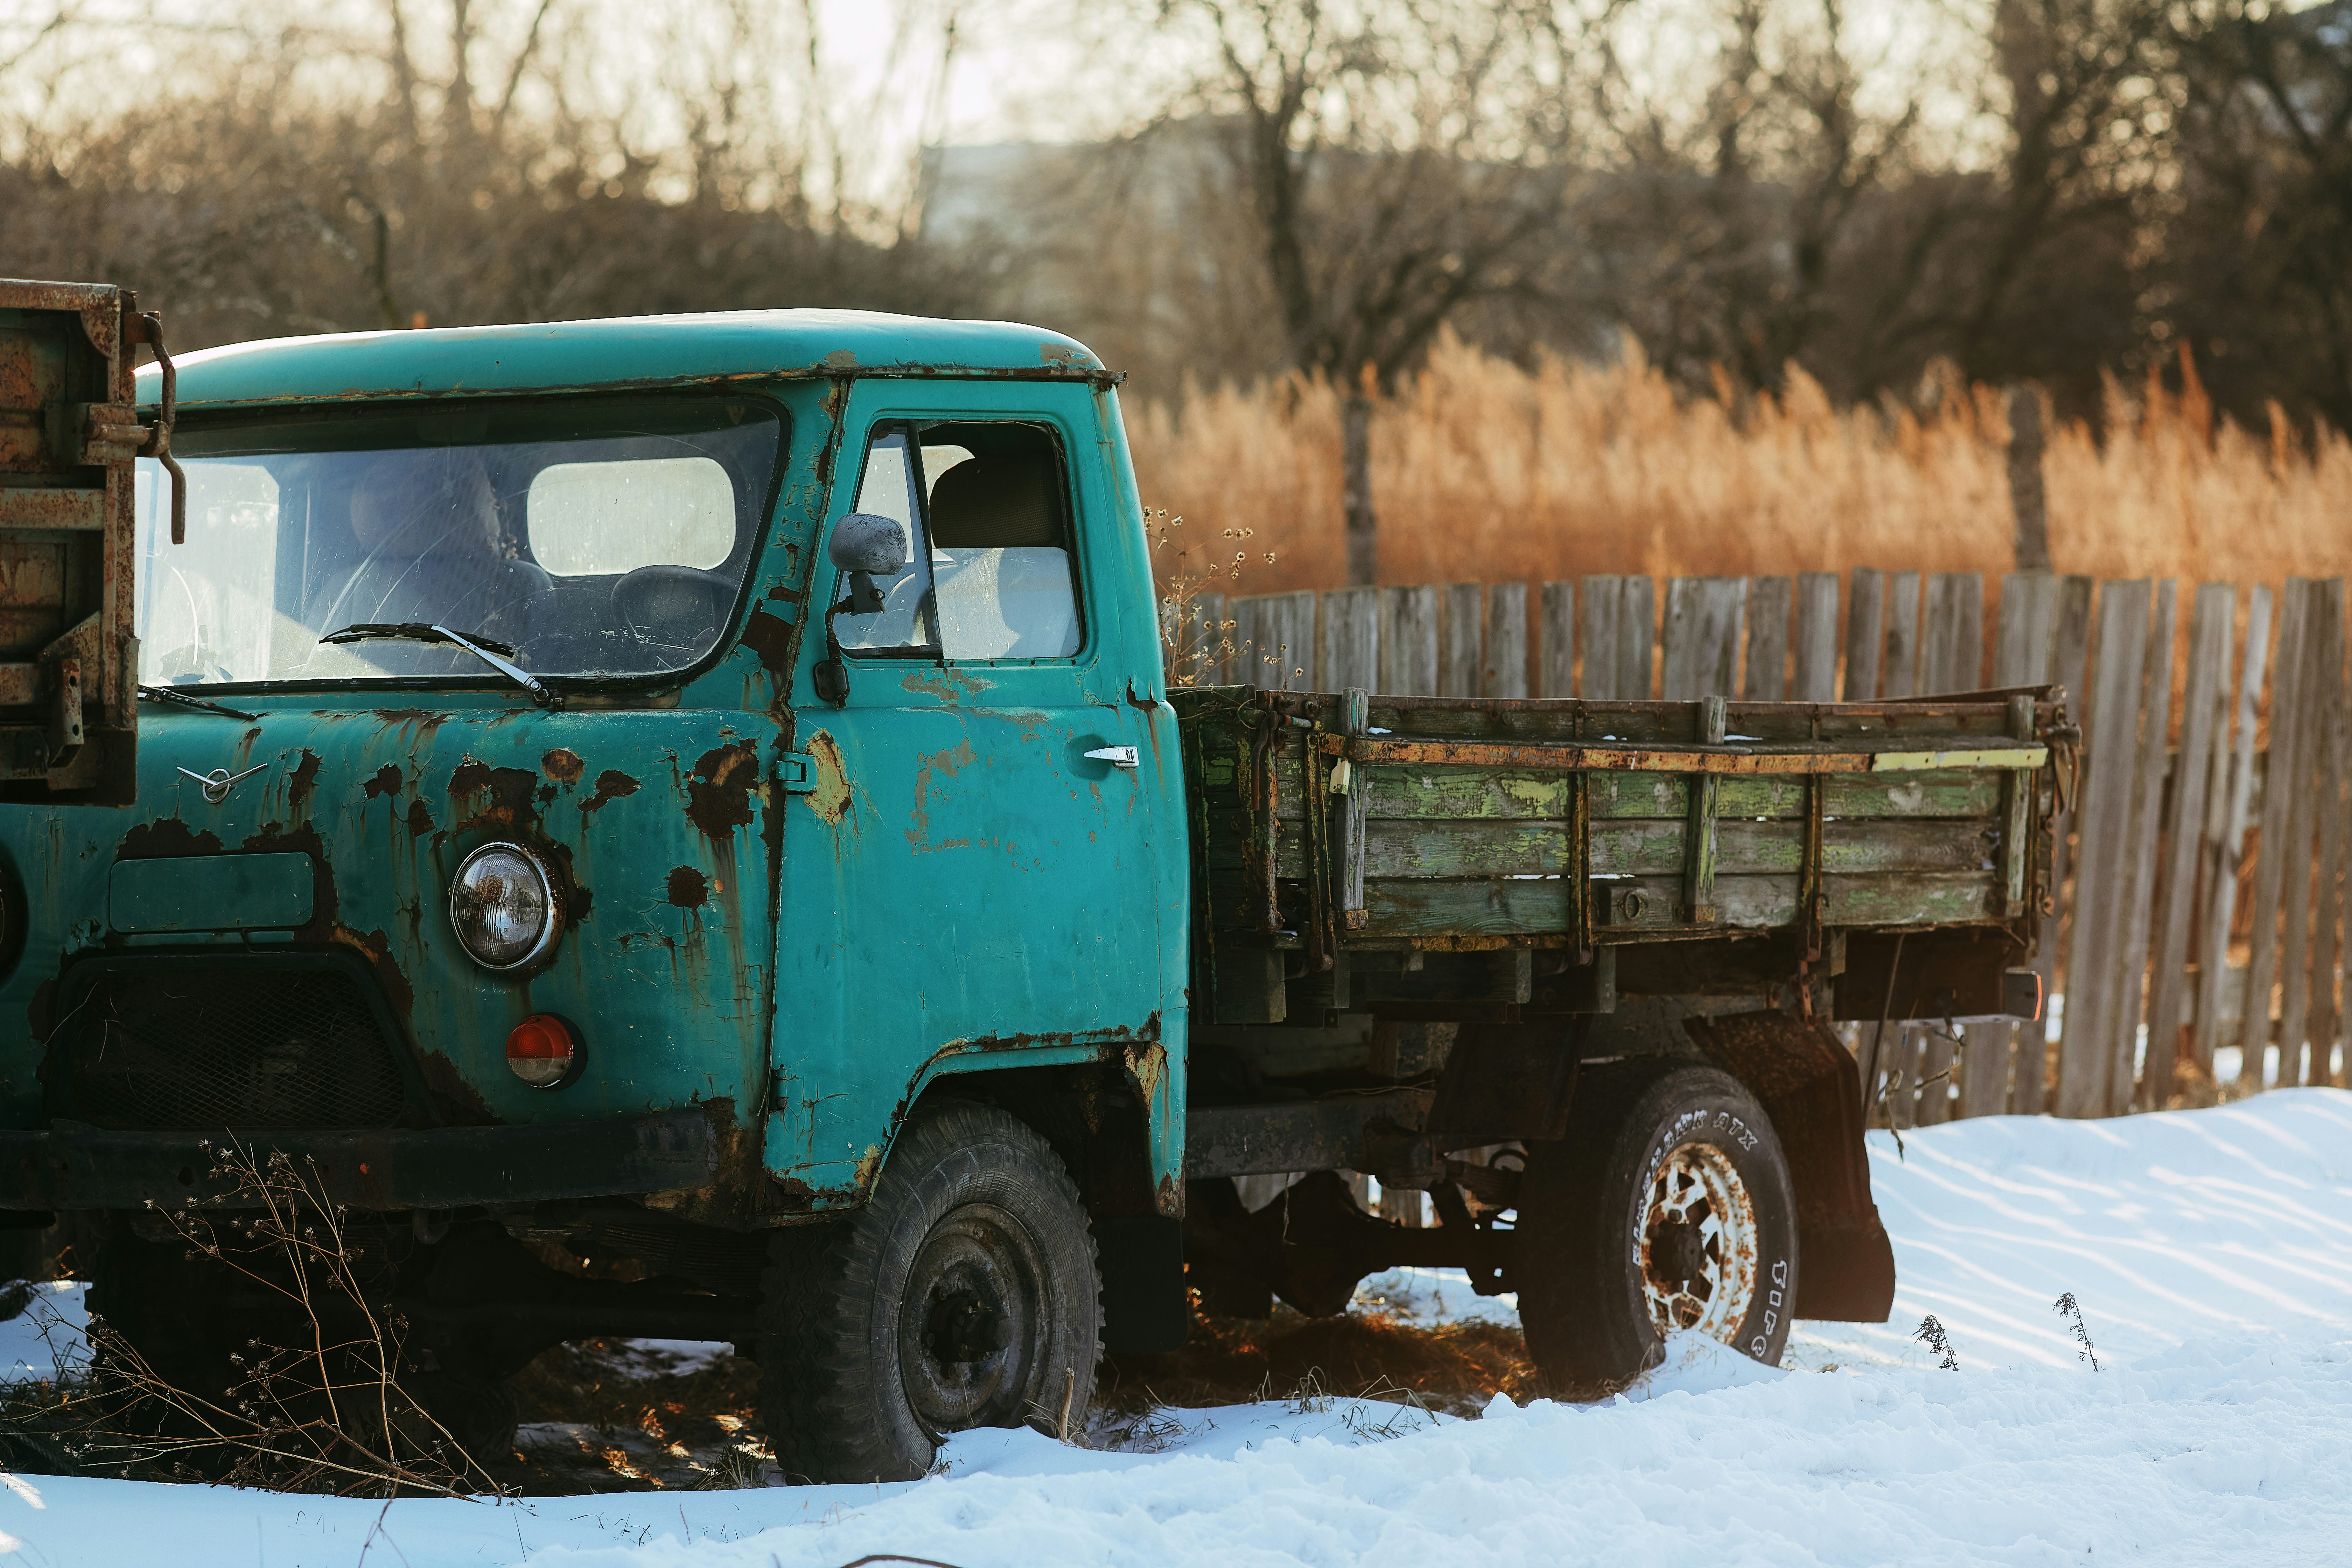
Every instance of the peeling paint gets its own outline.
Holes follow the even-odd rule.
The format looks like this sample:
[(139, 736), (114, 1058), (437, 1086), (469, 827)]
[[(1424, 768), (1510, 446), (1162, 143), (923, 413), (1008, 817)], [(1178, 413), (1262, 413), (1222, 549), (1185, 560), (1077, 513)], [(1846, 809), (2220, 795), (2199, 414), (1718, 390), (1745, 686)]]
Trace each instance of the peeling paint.
[(640, 786), (638, 780), (618, 770), (608, 769), (599, 773), (595, 782), (594, 792), (580, 805), (580, 810), (584, 814), (593, 813), (611, 801), (635, 794)]
[(911, 693), (931, 695), (950, 703), (956, 703), (968, 697), (975, 697), (992, 688), (992, 683), (968, 672), (950, 667), (943, 667), (936, 673), (919, 670), (909, 672), (900, 682), (902, 689)]
[(816, 815), (828, 825), (838, 826), (848, 812), (853, 797), (837, 742), (828, 731), (817, 731), (807, 744), (813, 762), (815, 785), (806, 797)]
[(671, 869), (666, 882), (666, 896), (667, 903), (682, 909), (698, 909), (708, 903), (710, 883), (702, 872), (691, 867), (681, 866)]

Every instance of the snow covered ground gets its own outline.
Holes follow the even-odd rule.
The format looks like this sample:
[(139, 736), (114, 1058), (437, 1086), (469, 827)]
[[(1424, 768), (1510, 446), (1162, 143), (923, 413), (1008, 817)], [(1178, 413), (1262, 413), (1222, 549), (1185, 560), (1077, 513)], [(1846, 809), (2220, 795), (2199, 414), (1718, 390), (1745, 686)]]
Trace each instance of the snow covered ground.
[[(1683, 1345), (1635, 1395), (1596, 1405), (1497, 1405), (1472, 1422), (1347, 1401), (1167, 1413), (1122, 1453), (1067, 1448), (1028, 1432), (970, 1435), (949, 1447), (945, 1474), (903, 1486), (632, 1494), (499, 1505), (422, 1500), (383, 1505), (92, 1479), (1, 1479), (0, 1524), (14, 1561), (47, 1564), (509, 1564), (561, 1568), (834, 1568), (880, 1552), (979, 1568), (1056, 1564), (1624, 1563), (1674, 1560), (1731, 1563), (2324, 1563), (2352, 1560), (2352, 1093), (2292, 1089), (2212, 1110), (2081, 1124), (2013, 1118), (1968, 1122), (1873, 1140), (1874, 1180), (1902, 1275), (1894, 1321), (1883, 1326), (1802, 1324), (1786, 1370), (1767, 1370), (1702, 1342)], [(1371, 1281), (1372, 1289), (1431, 1313), (1496, 1310), (1454, 1283), (1423, 1276)], [(2101, 1366), (2095, 1372), (2050, 1303), (2069, 1291), (2078, 1300)], [(1910, 1332), (1930, 1312), (1947, 1327), (1958, 1371), (1945, 1371)], [(42, 1348), (11, 1323), (0, 1354), (35, 1362)]]

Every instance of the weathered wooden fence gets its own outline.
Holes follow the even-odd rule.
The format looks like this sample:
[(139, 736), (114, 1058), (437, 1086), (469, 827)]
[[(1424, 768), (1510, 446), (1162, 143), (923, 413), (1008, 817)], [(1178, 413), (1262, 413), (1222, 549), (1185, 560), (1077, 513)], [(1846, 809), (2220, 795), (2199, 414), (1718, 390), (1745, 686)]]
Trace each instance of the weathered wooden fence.
[(2219, 1073), (2239, 1086), (2340, 1082), (2348, 745), (2352, 746), (2344, 580), (2289, 579), (2281, 589), (2208, 583), (2183, 606), (2176, 584), (2011, 573), (1992, 584), (1978, 574), (1862, 571), (1742, 579), (1592, 576), (1571, 582), (1345, 589), (1193, 602), (1172, 626), (1190, 677), (1297, 689), (1454, 696), (1854, 700), (2053, 682), (2066, 688), (2085, 742), (2077, 808), (2058, 826), (2059, 916), (2037, 962), (2053, 1002), (2050, 1026), (1968, 1025), (1908, 1030), (1881, 1049), (1886, 1114), (1899, 1125), (2008, 1111), (2098, 1117), (2210, 1097)]

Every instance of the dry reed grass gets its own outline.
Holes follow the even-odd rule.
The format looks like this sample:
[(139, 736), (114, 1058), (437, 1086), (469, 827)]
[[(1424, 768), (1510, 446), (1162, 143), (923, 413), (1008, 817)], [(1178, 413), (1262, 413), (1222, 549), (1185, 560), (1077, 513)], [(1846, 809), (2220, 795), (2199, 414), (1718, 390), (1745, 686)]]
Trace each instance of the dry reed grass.
[[(1998, 392), (1943, 374), (1925, 384), (1916, 406), (1833, 407), (1818, 384), (1794, 370), (1787, 394), (1683, 396), (1634, 351), (1612, 366), (1546, 360), (1528, 371), (1450, 338), (1376, 416), (1372, 452), (1382, 582), (1538, 581), (1600, 573), (1738, 575), (1870, 567), (2000, 573), (2013, 564), (2005, 416)], [(2299, 430), (2275, 409), (2267, 433), (2217, 420), (2186, 359), (2177, 393), (2154, 379), (2137, 390), (2111, 382), (2099, 422), (2069, 422), (2050, 431), (2044, 471), (2055, 567), (2063, 573), (2247, 582), (2352, 572), (2352, 442), (2332, 429)], [(1242, 389), (1190, 389), (1181, 400), (1139, 404), (1130, 426), (1142, 493), (1209, 530), (1250, 527), (1281, 559), (1252, 569), (1244, 594), (1334, 586), (1344, 581), (1339, 397), (1324, 381), (1294, 377)]]

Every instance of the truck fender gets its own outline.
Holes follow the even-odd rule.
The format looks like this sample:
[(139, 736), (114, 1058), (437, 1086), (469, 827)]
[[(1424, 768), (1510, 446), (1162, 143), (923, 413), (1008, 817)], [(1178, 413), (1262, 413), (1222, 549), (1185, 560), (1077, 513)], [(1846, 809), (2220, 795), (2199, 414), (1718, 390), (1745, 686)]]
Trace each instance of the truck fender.
[(1788, 1161), (1797, 1208), (1800, 1263), (1796, 1316), (1806, 1319), (1875, 1322), (1886, 1321), (1892, 1309), (1896, 1277), (1890, 1243), (1871, 1195), (1859, 1068), (1853, 1058), (1824, 1024), (1776, 1009), (1684, 1019), (1685, 1027), (1705, 1056), (1754, 1093), (1770, 1120)]

